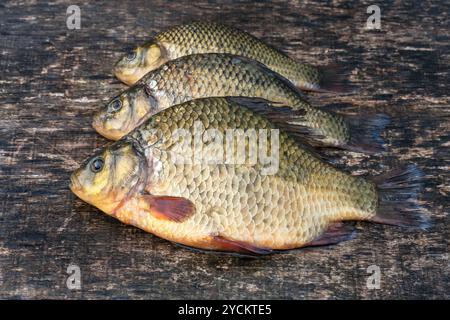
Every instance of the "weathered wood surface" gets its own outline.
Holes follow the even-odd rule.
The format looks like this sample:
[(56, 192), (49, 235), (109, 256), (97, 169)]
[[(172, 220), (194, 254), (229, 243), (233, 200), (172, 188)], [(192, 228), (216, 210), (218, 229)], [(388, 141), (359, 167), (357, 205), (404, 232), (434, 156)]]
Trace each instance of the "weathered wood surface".
[[(0, 298), (7, 298), (366, 298), (450, 298), (448, 219), (449, 199), (450, 97), (448, 88), (450, 53), (450, 6), (445, 1), (381, 1), (381, 31), (365, 30), (369, 1), (332, 1), (322, 2), (279, 1), (255, 3), (208, 1), (136, 1), (127, 5), (124, 1), (77, 2), (81, 9), (81, 30), (66, 29), (66, 7), (74, 2), (5, 1), (0, 4)], [(68, 177), (74, 166), (98, 148), (107, 144), (91, 127), (91, 115), (101, 103), (124, 88), (111, 74), (111, 65), (124, 50), (167, 27), (196, 19), (212, 20), (239, 26), (300, 60), (321, 65), (337, 61), (351, 74), (351, 80), (362, 88), (359, 94), (339, 97), (319, 94), (309, 95), (314, 105), (337, 105), (343, 113), (385, 112), (393, 118), (384, 136), (389, 143), (390, 154), (367, 156), (343, 152), (337, 164), (352, 172), (373, 174), (387, 170), (403, 162), (416, 163), (425, 172), (424, 204), (433, 220), (433, 227), (427, 232), (408, 232), (394, 227), (359, 223), (355, 240), (331, 247), (289, 252), (258, 260), (192, 252), (110, 218), (75, 197), (68, 189)], [(82, 277), (81, 290), (70, 291), (66, 286), (68, 264), (80, 265)], [(381, 269), (381, 289), (371, 291), (366, 285), (369, 265), (378, 265)]]

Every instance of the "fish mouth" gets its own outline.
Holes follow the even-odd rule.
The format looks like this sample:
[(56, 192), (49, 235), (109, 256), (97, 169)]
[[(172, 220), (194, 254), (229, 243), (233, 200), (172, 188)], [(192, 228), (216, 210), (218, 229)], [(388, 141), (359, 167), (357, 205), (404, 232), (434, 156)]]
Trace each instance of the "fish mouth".
[(139, 67), (135, 67), (125, 66), (120, 63), (120, 61), (119, 61), (114, 65), (113, 70), (113, 74), (121, 81), (126, 84), (130, 86), (134, 84), (140, 77), (134, 73), (138, 72)]
[(99, 113), (95, 113), (97, 114), (94, 114), (92, 122), (92, 125), (95, 129), (103, 127), (102, 126), (102, 122), (103, 118)]
[(111, 128), (105, 123), (108, 121), (107, 115), (100, 112), (99, 112), (95, 114), (94, 114), (93, 118), (92, 123), (93, 128), (101, 135), (106, 138), (115, 141), (120, 139), (126, 132), (124, 134), (122, 130)]
[[(105, 137), (109, 139), (112, 139), (109, 134), (108, 130), (105, 129), (104, 124), (104, 119), (105, 117), (100, 114), (95, 114), (93, 117), (92, 124), (93, 128), (100, 134)], [(112, 140), (116, 140), (118, 139), (114, 139)]]
[(71, 191), (77, 195), (81, 191), (82, 187), (81, 184), (78, 179), (75, 175), (76, 174), (72, 174), (70, 178), (69, 189), (70, 187)]
[(126, 70), (125, 68), (118, 63), (116, 63), (113, 68), (113, 73), (116, 77), (120, 79), (124, 74), (124, 70)]
[(130, 86), (134, 85), (140, 78), (141, 77), (136, 76), (134, 72), (124, 72), (124, 70), (123, 69), (119, 69), (114, 71), (114, 75), (121, 81), (127, 85)]

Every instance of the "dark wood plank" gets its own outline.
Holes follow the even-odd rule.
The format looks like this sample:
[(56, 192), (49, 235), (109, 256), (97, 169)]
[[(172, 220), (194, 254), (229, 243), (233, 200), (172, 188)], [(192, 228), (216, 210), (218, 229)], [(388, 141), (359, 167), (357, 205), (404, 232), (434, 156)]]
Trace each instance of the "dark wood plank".
[[(0, 298), (346, 298), (449, 298), (449, 233), (450, 97), (448, 89), (450, 51), (449, 4), (444, 1), (384, 1), (382, 5), (382, 29), (370, 31), (365, 29), (367, 1), (334, 1), (301, 3), (297, 1), (230, 2), (210, 1), (181, 2), (156, 0), (127, 3), (120, 1), (81, 2), (81, 30), (66, 29), (66, 8), (71, 2), (4, 1), (0, 6)], [(429, 232), (407, 233), (397, 228), (360, 223), (356, 239), (336, 246), (291, 252), (258, 260), (245, 260), (233, 257), (192, 252), (116, 221), (76, 198), (68, 189), (68, 178), (73, 167), (97, 148), (108, 144), (91, 127), (91, 116), (99, 104), (124, 88), (111, 74), (112, 64), (124, 50), (167, 27), (196, 19), (205, 19), (239, 26), (300, 60), (319, 65), (338, 61), (362, 89), (357, 95), (341, 96), (310, 94), (311, 101), (318, 106), (332, 105), (344, 113), (385, 112), (393, 119), (385, 135), (392, 153), (387, 156), (365, 156), (344, 152), (336, 164), (352, 172), (375, 174), (404, 162), (415, 163), (425, 171), (425, 189), (423, 201), (434, 223)], [(82, 290), (69, 290), (66, 286), (66, 267), (72, 263), (81, 267)], [(370, 264), (381, 267), (381, 289), (369, 290), (366, 284)]]

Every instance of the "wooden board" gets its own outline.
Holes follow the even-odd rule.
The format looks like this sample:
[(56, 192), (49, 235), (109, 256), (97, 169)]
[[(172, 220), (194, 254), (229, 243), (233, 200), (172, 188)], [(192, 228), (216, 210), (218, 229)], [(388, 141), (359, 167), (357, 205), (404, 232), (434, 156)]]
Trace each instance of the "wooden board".
[[(449, 3), (444, 1), (385, 1), (381, 6), (381, 30), (365, 29), (369, 1), (334, 1), (320, 2), (280, 1), (251, 3), (244, 1), (138, 1), (128, 4), (123, 1), (78, 1), (81, 11), (81, 30), (68, 30), (66, 26), (66, 10), (72, 1), (39, 2), (31, 1), (2, 1), (0, 7), (0, 298), (195, 298), (271, 298), (276, 299), (333, 298), (450, 298), (449, 233), (450, 97), (448, 88), (450, 53)], [(351, 172), (374, 174), (385, 171), (402, 163), (416, 163), (424, 172), (425, 189), (421, 198), (434, 224), (428, 232), (409, 232), (393, 227), (361, 223), (357, 224), (358, 234), (354, 240), (331, 247), (297, 251), (256, 260), (192, 252), (110, 218), (75, 197), (68, 189), (68, 179), (72, 169), (96, 149), (109, 143), (91, 128), (92, 113), (106, 100), (125, 88), (111, 74), (112, 65), (125, 50), (170, 26), (197, 19), (217, 21), (237, 26), (248, 31), (299, 60), (318, 65), (338, 62), (362, 90), (356, 95), (309, 94), (312, 104), (319, 106), (330, 105), (345, 113), (385, 112), (393, 118), (384, 135), (389, 144), (390, 154), (367, 156), (354, 153), (340, 153), (337, 165)], [(81, 272), (81, 290), (69, 290), (66, 285), (69, 264), (79, 265)], [(367, 268), (372, 265), (380, 266), (380, 289), (369, 289)]]

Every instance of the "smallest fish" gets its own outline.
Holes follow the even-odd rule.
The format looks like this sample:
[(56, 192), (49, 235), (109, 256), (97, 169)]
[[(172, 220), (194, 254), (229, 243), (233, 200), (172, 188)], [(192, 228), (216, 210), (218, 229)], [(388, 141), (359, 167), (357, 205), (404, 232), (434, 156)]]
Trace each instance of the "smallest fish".
[(193, 54), (224, 53), (236, 55), (252, 59), (261, 63), (289, 80), (300, 89), (310, 91), (344, 93), (350, 93), (356, 90), (341, 80), (339, 68), (335, 65), (324, 67), (318, 67), (296, 61), (280, 51), (268, 45), (246, 32), (217, 23), (199, 21), (173, 27), (156, 35), (153, 39), (142, 45), (137, 47), (126, 54), (115, 64), (114, 73), (116, 77), (128, 85), (133, 85), (147, 73), (156, 69), (168, 61), (174, 60), (181, 57)]

